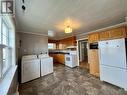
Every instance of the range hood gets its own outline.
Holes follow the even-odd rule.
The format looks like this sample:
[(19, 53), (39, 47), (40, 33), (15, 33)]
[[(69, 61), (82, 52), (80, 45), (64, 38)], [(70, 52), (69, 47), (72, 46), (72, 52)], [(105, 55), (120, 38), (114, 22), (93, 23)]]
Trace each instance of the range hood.
[(66, 49), (76, 49), (78, 47), (76, 46), (70, 46), (66, 47)]

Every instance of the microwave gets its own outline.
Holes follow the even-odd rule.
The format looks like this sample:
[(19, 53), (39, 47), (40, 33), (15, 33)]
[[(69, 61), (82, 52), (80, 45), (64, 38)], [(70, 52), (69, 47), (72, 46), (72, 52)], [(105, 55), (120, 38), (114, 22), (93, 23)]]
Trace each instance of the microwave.
[(94, 42), (96, 43), (90, 43), (89, 45), (89, 49), (98, 49), (98, 42)]

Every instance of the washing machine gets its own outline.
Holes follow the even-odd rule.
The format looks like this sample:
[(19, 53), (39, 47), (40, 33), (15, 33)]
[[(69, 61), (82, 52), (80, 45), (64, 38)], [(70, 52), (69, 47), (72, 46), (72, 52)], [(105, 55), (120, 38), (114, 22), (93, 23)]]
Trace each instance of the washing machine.
[(48, 56), (49, 55), (44, 54), (40, 54), (42, 55), (39, 55), (39, 57), (41, 64), (41, 76), (43, 76), (53, 73), (53, 58)]
[(26, 55), (28, 56), (24, 56), (22, 57), (21, 68), (21, 83), (24, 83), (32, 80), (40, 77), (40, 59), (37, 58), (37, 55)]

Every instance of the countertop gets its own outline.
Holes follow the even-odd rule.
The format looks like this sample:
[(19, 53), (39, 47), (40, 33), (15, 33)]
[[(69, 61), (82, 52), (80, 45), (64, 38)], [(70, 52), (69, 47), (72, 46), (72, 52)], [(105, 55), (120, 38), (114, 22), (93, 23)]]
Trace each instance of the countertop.
[(49, 54), (68, 54), (70, 53), (64, 52), (49, 52)]

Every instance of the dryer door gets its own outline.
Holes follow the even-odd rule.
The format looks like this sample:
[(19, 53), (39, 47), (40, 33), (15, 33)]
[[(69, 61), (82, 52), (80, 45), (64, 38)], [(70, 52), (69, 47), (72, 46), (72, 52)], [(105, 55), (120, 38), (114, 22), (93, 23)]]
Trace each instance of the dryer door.
[(23, 62), (22, 65), (22, 81), (21, 82), (23, 83), (37, 78), (40, 77), (40, 60), (38, 59), (34, 59), (36, 60), (28, 60)]

